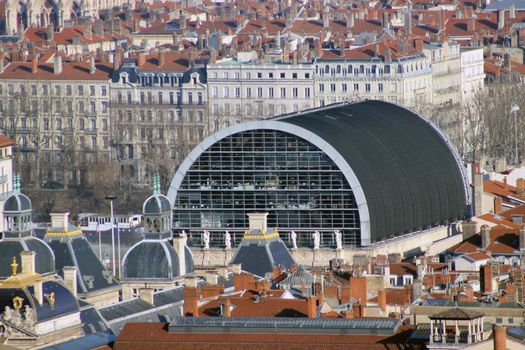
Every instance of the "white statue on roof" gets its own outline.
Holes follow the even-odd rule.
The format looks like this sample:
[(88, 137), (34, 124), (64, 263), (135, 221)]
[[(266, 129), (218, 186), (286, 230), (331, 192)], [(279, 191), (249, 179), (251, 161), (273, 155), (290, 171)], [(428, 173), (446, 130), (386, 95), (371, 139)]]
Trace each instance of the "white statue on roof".
[(312, 235), (314, 243), (314, 248), (312, 249), (320, 249), (320, 246), (321, 236), (319, 231), (315, 231)]
[(184, 229), (181, 234), (181, 236), (183, 239), (183, 246), (186, 246), (187, 244), (188, 237), (186, 232)]
[(335, 237), (336, 247), (337, 250), (341, 250), (342, 248), (342, 234), (340, 230), (335, 230), (334, 233)]
[(226, 249), (230, 249), (232, 248), (231, 243), (231, 236), (228, 230), (227, 232), (226, 230), (224, 238), (225, 243), (225, 247)]
[(204, 249), (209, 249), (210, 247), (210, 232), (206, 230), (205, 229), (202, 236), (204, 244)]
[(295, 231), (292, 231), (291, 234), (292, 245), (292, 249), (298, 249), (297, 242), (297, 235)]

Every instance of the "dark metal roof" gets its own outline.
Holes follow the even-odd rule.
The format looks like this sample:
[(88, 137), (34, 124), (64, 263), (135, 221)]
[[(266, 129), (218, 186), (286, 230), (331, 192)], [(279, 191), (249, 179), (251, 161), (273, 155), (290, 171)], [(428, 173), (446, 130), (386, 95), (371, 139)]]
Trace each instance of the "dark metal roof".
[(21, 193), (16, 193), (11, 195), (5, 200), (4, 205), (4, 212), (19, 212), (29, 210), (31, 210), (31, 202), (27, 196)]
[(96, 333), (90, 334), (83, 337), (61, 343), (44, 348), (44, 350), (85, 350), (101, 348), (112, 343), (116, 340), (116, 336), (108, 332), (100, 332)]
[(412, 232), (465, 218), (469, 215), (464, 180), (455, 155), (442, 135), (428, 121), (409, 110), (393, 104), (380, 101), (366, 101), (360, 103), (343, 105), (280, 118), (279, 121), (299, 126), (318, 135), (338, 151), (356, 175), (365, 195), (370, 217), (371, 242), (382, 240), (391, 236)]
[(351, 334), (371, 334), (375, 335), (394, 334), (401, 323), (399, 320), (386, 318), (369, 318), (349, 319), (341, 318), (337, 319), (329, 318), (322, 319), (302, 318), (227, 318), (207, 317), (203, 318), (185, 317), (177, 317), (169, 324), (169, 332), (182, 332), (189, 333), (193, 332), (197, 333), (204, 332), (219, 332), (222, 330), (229, 332), (233, 330), (237, 333), (324, 333)]
[(445, 320), (470, 320), (484, 316), (484, 313), (472, 310), (463, 309), (455, 307), (430, 315), (428, 319), (436, 320), (434, 319)]
[(165, 212), (170, 212), (171, 208), (170, 202), (166, 196), (162, 195), (152, 195), (144, 202), (143, 209), (143, 214), (159, 214)]
[(167, 241), (161, 240), (143, 240), (131, 248), (125, 256), (122, 267), (122, 279), (169, 279), (180, 276), (180, 270), (178, 256), (174, 249)]
[(18, 263), (17, 273), (21, 273), (21, 262), (19, 254), (23, 251), (33, 251), (36, 253), (35, 260), (35, 269), (38, 274), (47, 274), (55, 272), (55, 263), (53, 255), (49, 246), (39, 239), (32, 237), (25, 237), (27, 238), (15, 239), (4, 239), (0, 240), (0, 278), (6, 278), (11, 276), (11, 266), (12, 258), (16, 256)]
[(290, 253), (280, 238), (260, 239), (248, 239), (244, 238), (239, 246), (235, 255), (232, 260), (232, 263), (241, 265), (242, 270), (246, 271), (261, 277), (264, 277), (266, 273), (271, 273), (274, 266), (281, 266), (288, 269), (294, 262), (294, 261)]

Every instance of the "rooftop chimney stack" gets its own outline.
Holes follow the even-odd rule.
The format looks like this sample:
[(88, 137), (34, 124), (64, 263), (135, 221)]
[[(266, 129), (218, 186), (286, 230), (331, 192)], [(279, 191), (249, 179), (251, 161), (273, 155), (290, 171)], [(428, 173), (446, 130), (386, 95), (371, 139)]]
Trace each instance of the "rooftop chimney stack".
[(503, 9), (499, 9), (498, 12), (498, 19), (497, 28), (498, 30), (502, 30), (505, 26), (505, 10)]
[(172, 245), (177, 254), (179, 262), (179, 266), (180, 274), (182, 275), (186, 274), (186, 249), (185, 244), (186, 238), (185, 238), (181, 235), (177, 236), (173, 237)]
[(104, 37), (104, 23), (100, 20), (96, 20), (94, 24), (94, 34), (99, 37)]
[(465, 240), (476, 234), (478, 231), (478, 223), (475, 221), (467, 220), (462, 222), (462, 230), (463, 240)]
[(386, 290), (382, 289), (383, 290), (378, 290), (378, 304), (380, 308), (383, 313), (383, 315), (385, 315), (387, 310), (386, 307), (387, 307), (386, 296)]
[(154, 289), (152, 288), (141, 288), (139, 291), (139, 299), (143, 301), (152, 306), (154, 306)]
[(406, 34), (410, 35), (412, 32), (412, 15), (410, 10), (409, 9), (406, 13), (405, 11), (405, 30)]
[(37, 73), (38, 71), (38, 60), (36, 56), (33, 56), (32, 60), (31, 61), (31, 69), (33, 74)]
[(349, 12), (345, 14), (346, 23), (346, 27), (349, 28), (353, 28), (355, 24), (354, 15), (352, 12)]
[[(520, 251), (521, 251), (525, 250), (525, 224), (522, 224), (519, 229), (519, 245)], [(524, 267), (525, 269), (525, 266)]]
[(62, 58), (57, 51), (54, 56), (54, 74), (61, 74), (62, 72)]
[(63, 231), (61, 232), (67, 231), (67, 230), (69, 226), (69, 212), (65, 212), (67, 213), (50, 213), (51, 219), (51, 226), (53, 229), (57, 229)]
[(385, 63), (391, 63), (392, 61), (392, 52), (390, 47), (387, 47), (385, 50)]
[(76, 297), (77, 295), (77, 270), (76, 266), (65, 266), (63, 269), (64, 282), (67, 289)]
[(158, 65), (160, 66), (164, 66), (166, 59), (166, 53), (164, 51), (160, 51), (159, 53), (158, 60)]
[(86, 39), (91, 40), (92, 40), (92, 27), (90, 22), (88, 21), (87, 21), (83, 23), (83, 34)]
[(506, 344), (506, 327), (495, 325), (493, 329), (494, 333), (494, 350), (505, 350), (507, 349)]
[(384, 29), (388, 29), (389, 27), (389, 16), (387, 12), (385, 10), (382, 14), (382, 26)]
[(4, 53), (1, 53), (0, 56), (0, 74), (4, 72), (5, 66), (4, 57)]
[(89, 58), (90, 70), (90, 74), (94, 74), (96, 72), (95, 57), (92, 55), (91, 54)]
[(48, 25), (47, 28), (46, 38), (48, 41), (52, 41), (54, 38), (54, 29), (53, 25)]
[(20, 253), (21, 259), (21, 267), (22, 273), (30, 274), (34, 274), (36, 272), (35, 265), (35, 259), (36, 253), (33, 251), (23, 251)]
[(34, 293), (37, 300), (40, 305), (44, 304), (43, 303), (43, 296), (44, 298), (43, 291), (43, 281), (40, 280), (40, 281), (35, 282), (33, 286), (34, 288)]
[(515, 19), (516, 17), (516, 11), (515, 4), (513, 3), (511, 3), (509, 9), (509, 15), (510, 19)]
[(322, 14), (323, 26), (323, 28), (329, 28), (330, 24), (330, 11), (328, 7), (325, 7)]
[(481, 228), (481, 235), (482, 245), (482, 249), (485, 250), (487, 249), (490, 243), (490, 236), (491, 228), (487, 225), (483, 225)]

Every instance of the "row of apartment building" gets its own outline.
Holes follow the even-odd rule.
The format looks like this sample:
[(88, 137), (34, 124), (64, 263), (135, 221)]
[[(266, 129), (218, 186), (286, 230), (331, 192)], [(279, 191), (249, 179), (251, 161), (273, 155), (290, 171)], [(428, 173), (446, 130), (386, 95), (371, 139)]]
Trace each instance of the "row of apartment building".
[(186, 54), (171, 51), (112, 58), (111, 63), (91, 57), (88, 61), (63, 62), (58, 53), (44, 62), (34, 59), (29, 62), (12, 62), (0, 68), (0, 127), (16, 140), (18, 160), (22, 167), (24, 180), (40, 184), (54, 182), (64, 185), (80, 185), (89, 181), (93, 164), (117, 161), (122, 178), (134, 185), (148, 185), (150, 172), (160, 172), (170, 179), (177, 166), (197, 143), (212, 132), (235, 123), (263, 119), (339, 102), (372, 99), (384, 100), (419, 109), (423, 106), (452, 106), (468, 99), (473, 92), (484, 87), (483, 48), (464, 48), (446, 41), (440, 44), (417, 44), (410, 48), (397, 42), (379, 42), (351, 50), (325, 50), (311, 63), (264, 62), (241, 59), (250, 55), (238, 55), (239, 59), (226, 59), (205, 65), (195, 61)]

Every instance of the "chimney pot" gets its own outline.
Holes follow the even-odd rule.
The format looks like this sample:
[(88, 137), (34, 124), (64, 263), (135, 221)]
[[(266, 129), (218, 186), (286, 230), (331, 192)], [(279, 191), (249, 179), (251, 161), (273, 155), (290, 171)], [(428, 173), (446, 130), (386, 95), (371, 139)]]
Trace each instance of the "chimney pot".
[(37, 73), (38, 71), (38, 60), (36, 56), (35, 55), (32, 59), (31, 64), (31, 69), (33, 74)]
[(139, 290), (139, 299), (149, 304), (150, 305), (154, 306), (154, 290), (151, 288), (143, 288)]
[(90, 69), (90, 74), (94, 74), (96, 71), (95, 59), (93, 55), (91, 55), (89, 59)]
[(76, 297), (77, 295), (77, 270), (76, 266), (65, 266), (63, 269), (64, 278), (64, 282), (67, 289)]
[(20, 253), (21, 259), (21, 265), (22, 273), (33, 274), (36, 272), (35, 267), (35, 259), (36, 253), (33, 251), (23, 251)]
[(57, 51), (54, 56), (54, 74), (61, 74), (62, 72), (62, 58)]
[(494, 330), (494, 350), (505, 350), (507, 349), (506, 344), (506, 327), (494, 325), (493, 332)]
[(53, 229), (58, 229), (63, 231), (64, 232), (68, 230), (69, 224), (69, 212), (65, 212), (67, 213), (50, 213), (51, 219), (51, 225)]

